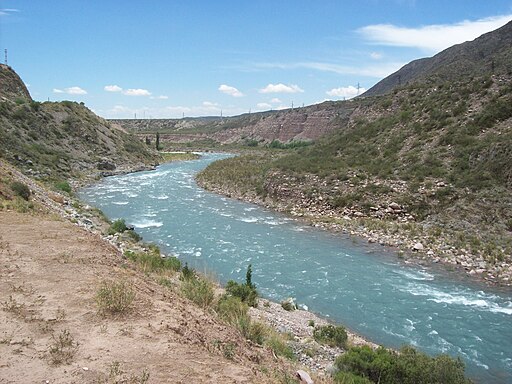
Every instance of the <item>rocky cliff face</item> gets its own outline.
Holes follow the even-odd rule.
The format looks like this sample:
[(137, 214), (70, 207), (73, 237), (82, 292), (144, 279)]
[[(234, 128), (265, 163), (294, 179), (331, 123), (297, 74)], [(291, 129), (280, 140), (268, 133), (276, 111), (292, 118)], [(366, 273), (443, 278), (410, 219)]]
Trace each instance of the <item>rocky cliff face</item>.
[(176, 143), (182, 143), (205, 140), (212, 140), (220, 144), (242, 143), (248, 140), (254, 140), (261, 143), (269, 143), (275, 140), (285, 143), (293, 141), (313, 141), (340, 128), (343, 124), (347, 122), (354, 111), (361, 103), (361, 101), (344, 101), (342, 102), (327, 102), (311, 106), (286, 110), (247, 114), (234, 117), (221, 118), (171, 119), (155, 119), (151, 120), (139, 119), (110, 120), (110, 122), (119, 126), (142, 137), (148, 134), (160, 133), (161, 142), (170, 141)]
[(19, 98), (24, 99), (31, 101), (32, 99), (25, 85), (15, 71), (10, 67), (4, 64), (0, 64), (0, 100), (15, 100)]

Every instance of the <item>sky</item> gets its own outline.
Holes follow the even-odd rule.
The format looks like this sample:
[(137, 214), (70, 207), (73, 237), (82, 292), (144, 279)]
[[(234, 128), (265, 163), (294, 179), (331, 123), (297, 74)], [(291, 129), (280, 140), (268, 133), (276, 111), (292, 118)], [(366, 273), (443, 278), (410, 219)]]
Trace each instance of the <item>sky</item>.
[(309, 105), (329, 100), (343, 100), (356, 96), (412, 60), (433, 55), (452, 45), (471, 40), (512, 20), (512, 0), (186, 0), (0, 0), (0, 45), (2, 63), (6, 48), (8, 64), (22, 77), (34, 99), (40, 101), (70, 100), (84, 103), (97, 114), (106, 118), (174, 118), (202, 116), (230, 116), (244, 113)]

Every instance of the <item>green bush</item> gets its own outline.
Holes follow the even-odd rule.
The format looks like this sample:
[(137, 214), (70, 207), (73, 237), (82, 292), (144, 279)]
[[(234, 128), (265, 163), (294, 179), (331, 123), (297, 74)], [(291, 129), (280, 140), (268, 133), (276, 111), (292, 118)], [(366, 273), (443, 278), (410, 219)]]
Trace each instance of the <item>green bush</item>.
[(131, 286), (131, 285), (124, 281), (103, 281), (96, 295), (96, 302), (101, 313), (120, 314), (127, 312), (130, 308), (135, 297), (135, 292)]
[(454, 359), (446, 355), (440, 355), (436, 357), (430, 357), (408, 346), (404, 347), (397, 353), (380, 347), (374, 350), (367, 346), (352, 348), (336, 360), (336, 366), (342, 372), (348, 372), (366, 378), (374, 383), (387, 384), (429, 384), (433, 383), (454, 384), (469, 384), (470, 380), (464, 377), (464, 363), (459, 359)]
[(314, 328), (313, 335), (314, 339), (321, 344), (325, 344), (330, 346), (335, 347), (345, 348), (347, 342), (348, 336), (344, 327), (342, 326), (327, 325), (323, 326), (318, 326)]
[(70, 185), (67, 181), (56, 182), (55, 187), (58, 191), (59, 190), (66, 192), (71, 195), (72, 189)]
[(109, 236), (110, 235), (113, 235), (117, 233), (121, 233), (125, 232), (128, 228), (127, 227), (124, 219), (117, 219), (119, 220), (115, 220), (110, 226), (107, 232)]
[(29, 188), (26, 184), (19, 182), (16, 181), (11, 184), (11, 189), (15, 194), (16, 195), (22, 198), (27, 201), (28, 201), (31, 195), (31, 192)]
[(250, 306), (255, 307), (257, 306), (258, 293), (255, 286), (252, 282), (252, 267), (253, 266), (249, 265), (247, 270), (246, 277), (246, 281), (243, 285), (232, 280), (228, 281), (226, 287), (226, 292), (231, 295), (239, 298), (243, 302)]

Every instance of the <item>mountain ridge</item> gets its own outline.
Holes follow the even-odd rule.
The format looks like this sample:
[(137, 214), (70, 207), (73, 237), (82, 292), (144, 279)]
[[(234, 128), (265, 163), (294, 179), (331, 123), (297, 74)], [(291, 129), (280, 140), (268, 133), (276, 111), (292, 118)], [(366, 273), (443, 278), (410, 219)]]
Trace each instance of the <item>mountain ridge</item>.
[(441, 80), (457, 79), (468, 75), (477, 76), (495, 74), (512, 73), (512, 56), (510, 52), (510, 46), (512, 46), (512, 20), (510, 22), (498, 29), (487, 33), (473, 40), (452, 46), (429, 58), (423, 58), (415, 60), (407, 64), (397, 71), (379, 82), (360, 96), (363, 97), (383, 95), (402, 85), (418, 81), (432, 81), (432, 77), (436, 76)]

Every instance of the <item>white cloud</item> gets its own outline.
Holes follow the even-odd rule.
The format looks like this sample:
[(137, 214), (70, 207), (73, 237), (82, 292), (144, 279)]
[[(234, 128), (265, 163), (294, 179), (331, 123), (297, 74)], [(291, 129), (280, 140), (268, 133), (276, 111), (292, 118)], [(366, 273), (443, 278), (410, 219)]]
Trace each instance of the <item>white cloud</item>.
[(6, 8), (4, 9), (0, 9), (0, 16), (9, 16), (10, 14), (19, 12), (19, 10), (17, 9), (10, 9)]
[(367, 89), (361, 87), (359, 90), (356, 87), (352, 86), (347, 86), (349, 87), (344, 87), (334, 88), (329, 91), (326, 92), (326, 94), (332, 97), (344, 98), (349, 99), (359, 95), (360, 94), (364, 93)]
[(467, 41), (472, 40), (487, 32), (492, 31), (504, 25), (512, 19), (512, 14), (481, 19), (474, 21), (464, 21), (452, 24), (446, 24), (430, 25), (413, 28), (401, 27), (390, 24), (384, 24), (370, 25), (357, 30), (364, 38), (377, 44), (390, 46), (411, 47), (418, 48), (431, 53), (435, 53), (454, 45)]
[(123, 94), (129, 96), (150, 96), (151, 94), (148, 90), (144, 89), (128, 89), (124, 91), (123, 90)]
[(66, 88), (65, 91), (66, 93), (72, 95), (83, 95), (87, 94), (87, 91), (77, 86), (72, 86), (74, 87)]
[(269, 84), (264, 88), (259, 90), (260, 93), (265, 93), (263, 94), (270, 93), (300, 93), (305, 92), (297, 85), (287, 85), (280, 83), (278, 84)]
[(167, 100), (169, 97), (166, 95), (160, 95), (158, 96), (151, 96), (150, 99), (161, 100)]
[(77, 86), (72, 86), (74, 87), (71, 87), (63, 89), (64, 90), (54, 88), (53, 91), (54, 93), (63, 94), (63, 93), (71, 95), (83, 95), (87, 94), (87, 91)]
[(230, 95), (234, 97), (240, 97), (244, 96), (242, 92), (240, 92), (237, 88), (227, 85), (223, 84), (219, 86), (218, 90), (223, 93)]
[(108, 85), (104, 87), (104, 90), (108, 92), (121, 92), (123, 89), (120, 87), (116, 85)]
[(257, 103), (257, 108), (261, 110), (267, 110), (272, 108), (272, 105), (271, 105), (267, 103), (261, 102), (263, 103)]
[(269, 101), (271, 102), (269, 103), (278, 104), (283, 102), (278, 98), (273, 98)]
[(370, 56), (373, 60), (379, 60), (383, 58), (383, 54), (378, 52), (372, 52), (371, 51)]

